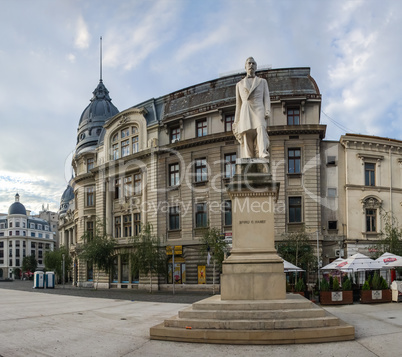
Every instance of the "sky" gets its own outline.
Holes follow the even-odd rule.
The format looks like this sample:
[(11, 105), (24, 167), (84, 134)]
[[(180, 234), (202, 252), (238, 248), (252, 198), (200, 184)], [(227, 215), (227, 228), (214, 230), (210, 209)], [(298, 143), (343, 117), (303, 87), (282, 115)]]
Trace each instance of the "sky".
[(402, 65), (402, 47), (400, 37), (402, 33), (402, 1), (388, 0), (119, 0), (0, 0), (0, 179), (0, 212), (6, 214), (17, 192), (26, 208), (38, 213), (44, 207), (56, 212), (59, 208), (60, 199), (71, 176), (71, 155), (75, 147), (79, 119), (100, 79), (99, 58), (100, 36), (102, 36), (103, 58), (102, 78), (115, 106), (121, 111), (151, 98), (156, 98), (192, 85), (215, 79), (222, 75), (243, 69), (246, 57), (253, 56), (260, 67), (267, 66), (274, 68), (309, 67), (322, 95), (321, 124), (327, 125), (326, 140), (338, 140), (345, 132), (388, 137), (402, 140)]

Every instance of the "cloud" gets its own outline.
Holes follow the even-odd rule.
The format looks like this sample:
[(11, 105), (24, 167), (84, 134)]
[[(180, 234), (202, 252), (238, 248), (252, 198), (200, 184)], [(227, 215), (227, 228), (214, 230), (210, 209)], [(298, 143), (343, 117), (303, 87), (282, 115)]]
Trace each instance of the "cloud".
[(89, 47), (90, 36), (87, 25), (85, 22), (83, 17), (79, 16), (77, 20), (76, 26), (75, 45), (77, 48), (81, 49), (85, 49)]

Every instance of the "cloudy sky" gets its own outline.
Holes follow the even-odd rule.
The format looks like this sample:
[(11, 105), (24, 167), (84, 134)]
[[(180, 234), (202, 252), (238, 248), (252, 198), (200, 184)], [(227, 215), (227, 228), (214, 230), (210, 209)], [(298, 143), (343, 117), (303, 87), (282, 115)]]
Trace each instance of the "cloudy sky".
[(113, 101), (120, 111), (153, 97), (158, 97), (191, 85), (214, 79), (223, 74), (241, 69), (246, 58), (252, 54), (259, 65), (270, 65), (274, 68), (311, 67), (311, 73), (317, 82), (323, 97), (321, 122), (327, 125), (327, 139), (336, 140), (346, 132), (383, 136), (402, 140), (402, 68), (401, 63), (402, 1), (387, 0), (120, 0), (0, 0), (0, 144), (0, 212), (6, 213), (18, 190), (25, 207), (38, 213), (43, 204), (57, 212), (61, 196), (71, 175), (70, 156), (75, 146), (78, 121), (99, 81), (99, 37), (103, 35), (103, 79)]

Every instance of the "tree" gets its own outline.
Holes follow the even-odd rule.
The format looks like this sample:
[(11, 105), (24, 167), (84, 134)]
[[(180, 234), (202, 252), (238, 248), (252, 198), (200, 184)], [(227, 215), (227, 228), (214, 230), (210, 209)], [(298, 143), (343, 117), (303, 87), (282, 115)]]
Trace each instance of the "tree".
[(161, 274), (166, 275), (167, 268), (165, 251), (161, 247), (159, 238), (153, 234), (153, 228), (151, 224), (147, 223), (142, 227), (141, 234), (131, 239), (131, 249), (129, 250), (129, 254), (131, 262), (131, 269), (132, 273), (138, 272), (145, 275), (149, 275), (150, 281), (150, 291), (152, 294), (152, 278), (153, 274)]
[(391, 253), (402, 256), (402, 229), (399, 225), (397, 218), (393, 214), (389, 212), (383, 212), (382, 217), (384, 224), (384, 229), (381, 233), (382, 238), (375, 246), (375, 250), (376, 254), (375, 258), (377, 258), (381, 255), (386, 252)]
[(54, 271), (58, 278), (62, 278), (63, 274), (62, 268), (63, 260), (63, 253), (64, 255), (64, 265), (67, 270), (72, 266), (72, 259), (66, 247), (61, 247), (53, 251), (49, 251), (45, 253), (44, 261), (46, 270)]
[(79, 248), (79, 252), (78, 254), (79, 258), (93, 263), (97, 268), (97, 276), (95, 290), (98, 287), (100, 271), (103, 271), (109, 275), (113, 265), (113, 260), (115, 252), (115, 239), (107, 234), (105, 227), (101, 220), (97, 219), (95, 223), (94, 231), (85, 231), (84, 235), (81, 237), (84, 242)]
[(277, 244), (277, 249), (278, 253), (282, 258), (291, 263), (303, 269), (308, 273), (313, 270), (317, 267), (317, 259), (314, 254), (313, 247), (310, 243), (309, 235), (303, 230), (303, 231), (289, 233), (285, 239)]
[(34, 273), (37, 268), (37, 261), (34, 255), (31, 255), (24, 257), (22, 263), (22, 268), (23, 272), (29, 272)]

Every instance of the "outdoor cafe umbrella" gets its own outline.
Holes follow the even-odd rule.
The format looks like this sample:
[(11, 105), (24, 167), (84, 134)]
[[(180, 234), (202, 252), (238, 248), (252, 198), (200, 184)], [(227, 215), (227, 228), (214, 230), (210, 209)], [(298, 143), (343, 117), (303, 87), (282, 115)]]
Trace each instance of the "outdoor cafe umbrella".
[(304, 270), (300, 268), (285, 260), (284, 261), (284, 271), (285, 273), (290, 272), (299, 272), (304, 271)]
[(398, 267), (402, 267), (402, 258), (400, 258), (396, 260), (392, 262), (391, 262), (388, 264), (383, 266), (383, 268), (390, 269)]
[(320, 269), (323, 270), (336, 270), (336, 266), (345, 260), (346, 259), (341, 258), (337, 258), (337, 259), (325, 266)]
[(342, 262), (337, 265), (335, 269), (340, 270), (346, 272), (353, 272), (371, 270), (380, 269), (379, 265), (375, 263), (375, 261), (364, 255), (360, 253), (357, 253), (346, 259)]
[(389, 264), (390, 264), (397, 261), (398, 259), (402, 259), (402, 257), (391, 253), (385, 252), (387, 253), (385, 253), (375, 260), (380, 267), (380, 268), (385, 269), (383, 268), (388, 268)]

